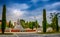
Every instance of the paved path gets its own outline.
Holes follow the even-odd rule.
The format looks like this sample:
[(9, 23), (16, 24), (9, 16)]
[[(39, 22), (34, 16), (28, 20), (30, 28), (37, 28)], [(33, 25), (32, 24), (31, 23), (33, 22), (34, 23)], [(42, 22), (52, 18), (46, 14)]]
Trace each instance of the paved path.
[(0, 37), (60, 37), (60, 36), (59, 32), (58, 34), (42, 34), (30, 33), (17, 33), (13, 35), (0, 35)]

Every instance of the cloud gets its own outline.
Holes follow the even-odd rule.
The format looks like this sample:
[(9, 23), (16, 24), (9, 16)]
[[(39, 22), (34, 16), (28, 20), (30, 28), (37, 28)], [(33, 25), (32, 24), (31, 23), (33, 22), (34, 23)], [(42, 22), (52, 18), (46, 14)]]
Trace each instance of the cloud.
[(19, 16), (23, 15), (24, 12), (20, 10), (15, 9), (15, 10), (12, 11), (14, 15)]
[(49, 24), (51, 19), (49, 18), (51, 17), (50, 13), (59, 13), (60, 11), (54, 10), (50, 10), (52, 11), (46, 11), (47, 13), (46, 12), (47, 17), (46, 15), (48, 22)]
[[(42, 20), (43, 16), (42, 15), (43, 11), (42, 13), (44, 7), (45, 8), (47, 9), (47, 20), (49, 24), (50, 22), (50, 20), (48, 16), (50, 16), (50, 13), (56, 12), (60, 12), (57, 10), (60, 5), (60, 2), (58, 2), (51, 4), (46, 4), (45, 6), (38, 8), (37, 8), (31, 11), (25, 10), (31, 7), (27, 4), (25, 3), (20, 4), (18, 3), (9, 4), (9, 6), (7, 6), (7, 20), (10, 20), (15, 21), (19, 18), (20, 19), (25, 19), (26, 21), (30, 21), (28, 20), (33, 21), (38, 20), (40, 26), (41, 25), (42, 27), (42, 22), (43, 18)], [(50, 0), (33, 0), (30, 2), (36, 3), (40, 1), (45, 2)], [(56, 8), (57, 8), (57, 9), (56, 10)], [(34, 17), (35, 17), (35, 18), (34, 19)]]
[(40, 2), (38, 1), (44, 2), (51, 1), (49, 0), (30, 0), (34, 3)]
[(42, 26), (42, 9), (40, 8), (38, 8), (34, 10), (29, 12), (30, 13), (25, 14), (28, 16), (25, 17), (29, 17), (26, 19), (30, 19), (27, 21), (33, 21), (37, 20), (40, 26)]
[(2, 9), (3, 9), (1, 5), (0, 6), (0, 21), (2, 18)]
[(60, 2), (55, 2), (55, 3), (47, 5), (45, 5), (45, 8), (48, 10), (60, 10)]
[(30, 0), (34, 3), (35, 3), (39, 1), (40, 0)]
[[(60, 7), (60, 2), (56, 2), (51, 4), (47, 4), (44, 7), (41, 7), (34, 10), (33, 11), (23, 11), (24, 9), (28, 9), (30, 6), (26, 4), (13, 4), (12, 7), (10, 7), (11, 9), (9, 10), (9, 16), (10, 16), (9, 21), (11, 18), (12, 20), (17, 20), (19, 18), (20, 20), (21, 18), (27, 21), (35, 21), (35, 20), (38, 20), (40, 26), (42, 26), (43, 16), (42, 16), (42, 13), (43, 13), (42, 11), (43, 11), (43, 8), (46, 8), (47, 11), (47, 14), (46, 14), (47, 15), (47, 21), (48, 23), (51, 23), (51, 21), (49, 17), (50, 17), (50, 13), (53, 13), (53, 12), (60, 12), (59, 10), (57, 10)], [(45, 1), (46, 2), (47, 0), (33, 0), (34, 3), (39, 2), (39, 1), (43, 1), (44, 2)], [(35, 16), (36, 18), (34, 18)], [(11, 10), (11, 11), (10, 11)], [(7, 17), (8, 18), (8, 17)]]
[(9, 20), (16, 21), (16, 20), (24, 17), (26, 15), (24, 14), (28, 12), (23, 10), (30, 8), (29, 7), (27, 4), (23, 3), (24, 4), (14, 3), (16, 4), (11, 4), (7, 6), (7, 20)]
[(20, 18), (24, 15), (25, 11), (22, 11), (18, 9), (11, 8), (7, 8), (8, 12), (7, 10), (7, 20), (11, 20), (15, 21), (19, 18)]
[[(16, 3), (12, 4), (10, 4), (9, 7), (22, 10), (30, 8), (28, 7), (30, 6), (24, 3), (22, 4)], [(12, 6), (11, 7), (11, 5), (12, 5)]]
[(47, 1), (51, 1), (49, 0), (39, 0), (45, 2)]
[(45, 5), (46, 11), (47, 9), (47, 19), (48, 23), (51, 23), (50, 15), (51, 17), (50, 13), (55, 13), (53, 12), (57, 13), (60, 13), (60, 8), (59, 10), (60, 2), (56, 2), (54, 3), (49, 5)]
[(43, 19), (42, 13), (44, 12), (42, 12), (45, 7), (47, 14), (46, 13), (47, 17), (46, 15), (47, 18), (47, 22), (50, 24), (51, 23), (50, 14), (51, 13), (57, 12), (56, 13), (60, 12), (59, 10), (57, 10), (60, 5), (60, 2), (56, 2), (51, 4), (46, 4), (45, 6), (38, 8), (32, 11), (30, 15), (33, 15), (29, 17), (33, 20), (35, 15), (36, 17), (36, 18), (41, 26), (42, 26), (42, 17)]

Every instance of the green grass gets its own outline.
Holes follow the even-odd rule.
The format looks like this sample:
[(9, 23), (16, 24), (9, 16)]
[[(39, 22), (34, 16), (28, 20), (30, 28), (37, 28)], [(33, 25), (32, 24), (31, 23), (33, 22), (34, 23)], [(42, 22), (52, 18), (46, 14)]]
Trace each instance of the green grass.
[(13, 33), (3, 33), (5, 34), (0, 33), (0, 35), (13, 35)]
[(36, 33), (39, 34), (60, 34), (60, 32), (45, 32), (47, 33), (40, 32), (42, 33), (38, 32)]

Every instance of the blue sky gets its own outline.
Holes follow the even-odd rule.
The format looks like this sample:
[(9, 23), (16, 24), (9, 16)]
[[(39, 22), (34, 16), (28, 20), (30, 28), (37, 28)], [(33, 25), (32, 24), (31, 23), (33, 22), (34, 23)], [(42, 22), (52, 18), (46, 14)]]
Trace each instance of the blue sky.
[[(38, 20), (38, 21), (41, 26), (42, 22), (42, 12), (44, 8), (46, 9), (47, 13), (47, 21), (50, 22), (49, 18), (50, 14), (51, 13), (56, 12), (60, 12), (60, 0), (0, 0), (0, 20), (1, 18), (2, 12), (2, 8), (3, 4), (6, 4), (7, 12), (6, 10), (7, 14), (7, 20), (10, 21), (8, 20), (16, 21), (18, 18), (21, 19), (23, 18), (24, 19), (27, 21), (31, 21)], [(37, 18), (34, 18), (35, 17)]]

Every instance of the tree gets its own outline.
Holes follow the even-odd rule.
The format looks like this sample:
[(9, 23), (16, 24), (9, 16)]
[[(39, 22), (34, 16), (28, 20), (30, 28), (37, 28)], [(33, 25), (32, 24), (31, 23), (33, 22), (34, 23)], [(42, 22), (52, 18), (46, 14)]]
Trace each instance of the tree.
[(54, 23), (56, 23), (55, 12), (54, 14), (50, 13), (51, 15), (50, 20), (52, 18), (51, 22), (52, 20), (51, 26), (53, 29), (54, 30), (55, 30), (56, 24)]
[(25, 20), (21, 19), (20, 22), (20, 23), (24, 29), (25, 27)]
[(10, 27), (13, 28), (14, 28), (13, 24), (11, 24)]
[(58, 13), (54, 16), (56, 16), (56, 30), (58, 33), (59, 29), (58, 22), (58, 17), (59, 13)]
[(11, 23), (11, 19), (9, 22), (9, 26), (7, 27), (11, 28), (14, 28), (13, 24)]
[(51, 27), (51, 26), (48, 22), (46, 25), (46, 28)]
[(11, 21), (9, 21), (9, 29), (11, 26)]
[(6, 5), (3, 5), (3, 9), (2, 16), (2, 24), (1, 27), (2, 33), (3, 35), (5, 30), (6, 24)]
[(43, 22), (42, 20), (43, 27), (43, 31), (45, 34), (46, 30), (46, 21), (47, 23), (46, 18), (46, 11), (47, 10), (43, 9)]
[(56, 30), (58, 32), (59, 31), (58, 20), (59, 15), (58, 17), (59, 13), (50, 13), (52, 17), (51, 16), (52, 20), (51, 27), (54, 29), (52, 30)]
[(28, 20), (25, 24), (25, 27), (28, 28), (29, 28), (29, 25)]
[(29, 22), (29, 28), (33, 30), (35, 24), (33, 23), (35, 22)]
[(35, 24), (36, 30), (39, 26), (40, 27), (37, 20), (36, 19)]

